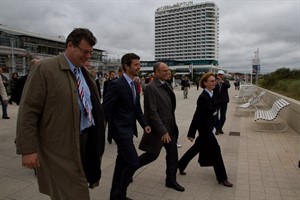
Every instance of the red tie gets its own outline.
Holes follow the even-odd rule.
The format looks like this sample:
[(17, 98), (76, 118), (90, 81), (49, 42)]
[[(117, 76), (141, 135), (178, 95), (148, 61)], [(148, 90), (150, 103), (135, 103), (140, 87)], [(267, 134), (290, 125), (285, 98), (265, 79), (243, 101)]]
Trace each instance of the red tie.
[(84, 107), (84, 113), (86, 117), (87, 115), (91, 123), (92, 121), (92, 115), (87, 101), (84, 94), (84, 89), (79, 73), (80, 73), (78, 69), (76, 68), (74, 68), (74, 72), (77, 82), (78, 90), (82, 104)]

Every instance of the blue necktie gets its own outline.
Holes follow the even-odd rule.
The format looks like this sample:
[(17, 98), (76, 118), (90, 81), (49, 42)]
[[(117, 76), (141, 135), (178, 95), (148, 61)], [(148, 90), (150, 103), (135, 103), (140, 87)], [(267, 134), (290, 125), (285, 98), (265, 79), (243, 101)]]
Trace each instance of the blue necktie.
[(136, 98), (136, 94), (134, 81), (132, 81), (130, 85), (131, 85), (131, 88), (133, 96), (133, 102), (135, 103)]

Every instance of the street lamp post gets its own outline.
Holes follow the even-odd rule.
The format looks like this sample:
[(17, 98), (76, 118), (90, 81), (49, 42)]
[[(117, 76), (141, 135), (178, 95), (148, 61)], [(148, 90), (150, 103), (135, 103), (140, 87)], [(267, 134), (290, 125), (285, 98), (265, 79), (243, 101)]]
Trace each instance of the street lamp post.
[(10, 78), (11, 76), (11, 75), (15, 70), (16, 65), (15, 64), (14, 48), (14, 42), (13, 38), (10, 39), (11, 47), (11, 55), (12, 53), (11, 58), (11, 66), (9, 72)]
[(254, 57), (252, 61), (252, 66), (254, 73), (255, 71), (256, 79), (256, 86), (258, 83), (258, 75), (260, 72), (260, 64), (259, 53), (259, 49), (258, 47), (257, 51), (254, 52)]
[(248, 58), (247, 61), (251, 61), (250, 75), (250, 84), (252, 84), (252, 79), (253, 69), (253, 65), (252, 67), (253, 62), (251, 58), (251, 56), (249, 60)]

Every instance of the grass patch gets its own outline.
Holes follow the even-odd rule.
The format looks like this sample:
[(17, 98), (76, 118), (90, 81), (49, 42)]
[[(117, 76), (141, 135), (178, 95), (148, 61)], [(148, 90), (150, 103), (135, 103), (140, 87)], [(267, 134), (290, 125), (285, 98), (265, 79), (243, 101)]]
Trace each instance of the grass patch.
[(281, 68), (273, 72), (265, 75), (261, 77), (258, 83), (259, 86), (272, 91), (300, 101), (300, 70), (291, 70), (288, 68)]

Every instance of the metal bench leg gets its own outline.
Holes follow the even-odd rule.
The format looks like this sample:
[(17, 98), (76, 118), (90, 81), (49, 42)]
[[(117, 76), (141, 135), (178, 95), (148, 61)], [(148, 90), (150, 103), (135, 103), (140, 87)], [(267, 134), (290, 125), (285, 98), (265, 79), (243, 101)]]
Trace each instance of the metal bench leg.
[[(260, 132), (282, 132), (286, 131), (288, 127), (285, 121), (282, 121), (283, 127), (284, 125), (283, 129), (277, 129), (275, 125), (276, 124), (280, 124), (282, 123), (272, 121), (268, 122), (269, 121), (266, 121), (261, 123), (259, 122), (255, 122), (257, 123), (255, 129)], [(259, 128), (259, 124), (263, 124), (267, 125), (268, 124), (272, 124), (273, 129), (261, 129)]]

